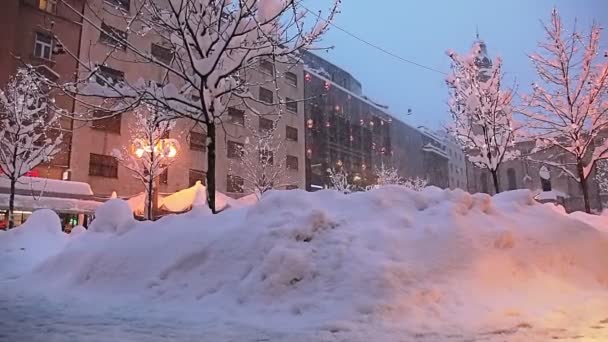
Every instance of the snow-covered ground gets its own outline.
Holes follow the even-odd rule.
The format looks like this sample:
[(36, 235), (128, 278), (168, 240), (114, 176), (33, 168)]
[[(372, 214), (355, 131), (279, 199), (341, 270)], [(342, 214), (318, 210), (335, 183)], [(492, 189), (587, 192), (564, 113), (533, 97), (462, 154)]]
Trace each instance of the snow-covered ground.
[(532, 341), (557, 340), (608, 341), (608, 217), (579, 214), (567, 215), (556, 206), (535, 204), (529, 191), (514, 191), (494, 196), (428, 188), (419, 193), (398, 187), (387, 187), (364, 193), (282, 191), (269, 193), (257, 204), (211, 216), (198, 208), (186, 214), (169, 216), (153, 223), (133, 221), (128, 204), (116, 198), (99, 208), (90, 230), (77, 229), (69, 236), (61, 232), (59, 222), (51, 211), (36, 211), (22, 227), (0, 234), (0, 341), (442, 341)]

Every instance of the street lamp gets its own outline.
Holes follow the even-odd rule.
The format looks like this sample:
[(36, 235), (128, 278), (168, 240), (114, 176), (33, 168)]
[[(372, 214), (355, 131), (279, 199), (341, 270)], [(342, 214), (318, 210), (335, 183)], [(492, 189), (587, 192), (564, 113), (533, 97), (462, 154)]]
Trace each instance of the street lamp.
[(146, 211), (146, 216), (150, 219), (155, 218), (154, 211), (158, 206), (158, 175), (155, 171), (161, 168), (167, 167), (171, 160), (177, 156), (177, 152), (179, 147), (179, 142), (175, 139), (165, 138), (163, 139), (158, 139), (156, 143), (150, 142), (145, 139), (136, 139), (133, 144), (133, 152), (137, 158), (142, 159), (145, 171), (148, 175), (148, 191)]

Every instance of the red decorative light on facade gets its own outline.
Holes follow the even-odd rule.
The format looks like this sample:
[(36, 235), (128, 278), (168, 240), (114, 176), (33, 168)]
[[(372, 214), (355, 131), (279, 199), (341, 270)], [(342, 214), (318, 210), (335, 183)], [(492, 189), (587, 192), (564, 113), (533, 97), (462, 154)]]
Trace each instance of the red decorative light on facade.
[(312, 80), (312, 76), (308, 73), (306, 73), (305, 76), (305, 81), (310, 82)]
[(327, 90), (328, 91), (331, 87), (331, 83), (329, 81), (325, 81), (324, 86), (325, 90)]
[(310, 149), (307, 149), (306, 154), (307, 154), (307, 158), (311, 158), (312, 156), (312, 149), (308, 148)]
[(339, 112), (341, 108), (339, 105), (336, 105), (334, 109), (335, 109), (336, 112)]
[(310, 120), (307, 120), (307, 127), (310, 129), (312, 129), (314, 125), (314, 121), (312, 119), (308, 119)]
[(330, 127), (331, 125), (329, 121), (327, 121), (325, 125), (327, 126), (325, 127)]

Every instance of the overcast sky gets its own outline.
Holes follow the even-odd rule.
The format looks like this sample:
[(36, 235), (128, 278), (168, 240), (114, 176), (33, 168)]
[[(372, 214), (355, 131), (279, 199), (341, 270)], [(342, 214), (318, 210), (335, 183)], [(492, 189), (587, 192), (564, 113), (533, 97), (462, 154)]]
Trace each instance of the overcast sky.
[[(563, 18), (567, 28), (571, 28), (576, 16), (580, 27), (587, 31), (593, 20), (608, 27), (608, 0), (505, 0), (501, 1), (455, 0), (343, 0), (340, 14), (335, 22), (336, 25), (362, 38), (393, 52), (402, 57), (445, 72), (449, 72), (449, 60), (444, 51), (450, 47), (460, 53), (468, 51), (475, 37), (476, 26), (479, 28), (480, 37), (486, 41), (489, 54), (493, 57), (499, 54), (503, 59), (507, 80), (517, 79), (519, 92), (528, 91), (535, 75), (526, 54), (535, 50), (537, 42), (545, 37), (539, 20), (548, 20), (552, 8), (556, 6)], [(438, 128), (450, 118), (446, 108), (447, 91), (444, 82), (444, 76), (398, 60), (372, 48), (334, 28), (324, 38), (324, 46), (334, 45), (334, 49), (327, 53), (318, 51), (317, 53), (350, 72), (363, 84), (364, 93), (379, 102), (389, 105), (392, 113), (413, 124)], [(325, 8), (330, 0), (307, 0), (308, 6), (316, 10)], [(608, 49), (608, 28), (602, 34), (602, 49)], [(410, 117), (404, 116), (409, 107), (413, 113)]]

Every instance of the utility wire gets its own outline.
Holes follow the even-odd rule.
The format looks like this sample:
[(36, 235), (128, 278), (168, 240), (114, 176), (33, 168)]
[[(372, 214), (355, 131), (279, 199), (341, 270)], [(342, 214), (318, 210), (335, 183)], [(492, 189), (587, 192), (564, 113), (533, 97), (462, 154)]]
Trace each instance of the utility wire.
[(321, 17), (320, 13), (316, 13), (312, 11), (304, 6), (302, 6), (305, 10), (312, 14), (316, 16), (320, 19), (328, 23), (333, 27), (353, 38), (367, 45), (403, 62), (417, 66), (424, 69), (444, 75), (447, 75), (447, 73), (431, 67), (426, 66), (422, 64), (409, 60), (398, 55), (382, 47), (372, 43), (338, 26), (332, 22), (328, 22), (325, 18)]

